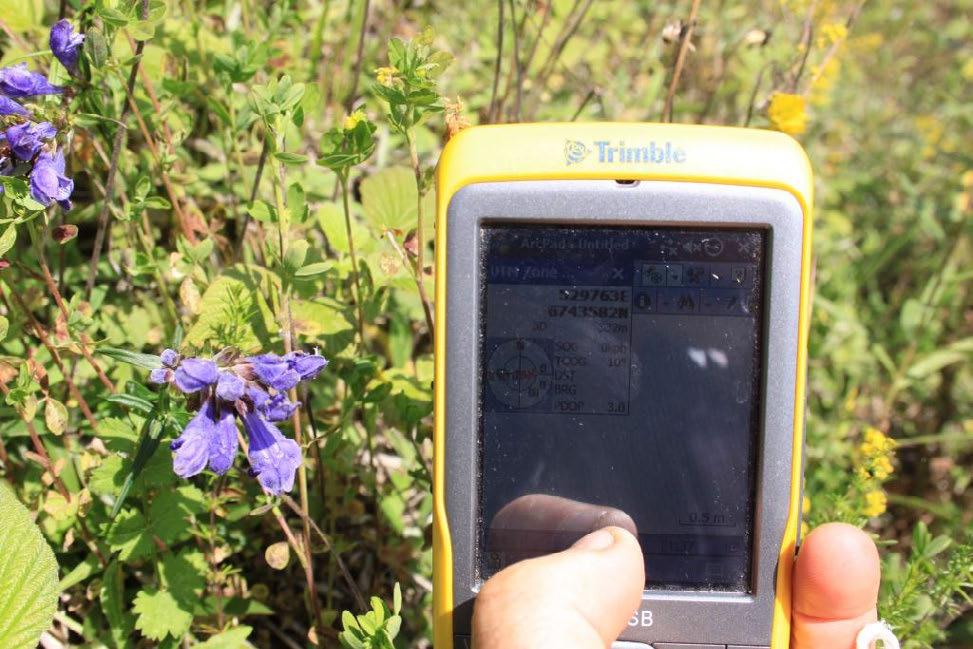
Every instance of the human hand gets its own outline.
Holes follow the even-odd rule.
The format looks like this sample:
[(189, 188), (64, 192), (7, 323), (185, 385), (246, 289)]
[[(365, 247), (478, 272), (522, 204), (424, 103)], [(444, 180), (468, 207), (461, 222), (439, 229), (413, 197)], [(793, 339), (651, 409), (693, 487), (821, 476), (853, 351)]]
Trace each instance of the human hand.
[[(640, 601), (644, 583), (643, 560), (638, 543), (630, 533), (618, 527), (609, 527), (591, 533), (563, 552), (515, 563), (487, 581), (477, 598), (473, 619), (474, 645), (479, 649), (605, 649), (621, 632)], [(815, 529), (804, 541), (795, 566), (793, 588), (793, 620), (791, 649), (853, 649), (857, 633), (867, 624), (875, 621), (880, 572), (878, 553), (871, 539), (857, 528), (843, 524), (828, 524)]]

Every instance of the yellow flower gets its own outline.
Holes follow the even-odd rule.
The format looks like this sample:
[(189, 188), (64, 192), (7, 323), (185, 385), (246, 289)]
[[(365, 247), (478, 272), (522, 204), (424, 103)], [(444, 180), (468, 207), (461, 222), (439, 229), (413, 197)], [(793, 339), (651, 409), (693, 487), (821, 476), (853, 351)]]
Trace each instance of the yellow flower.
[(882, 515), (887, 510), (887, 497), (884, 491), (880, 490), (874, 490), (865, 494), (865, 498), (866, 504), (863, 510), (864, 514), (869, 517), (876, 517)]
[(355, 129), (359, 123), (365, 120), (365, 113), (361, 110), (357, 110), (352, 113), (345, 116), (343, 123), (343, 127), (345, 131), (351, 131)]
[(810, 512), (811, 506), (811, 502), (809, 498), (805, 495), (802, 501), (802, 514), (806, 516)]
[(847, 27), (842, 23), (832, 23), (823, 25), (820, 31), (820, 36), (818, 42), (819, 47), (824, 48), (844, 40), (848, 35)]
[(768, 117), (774, 129), (793, 135), (803, 133), (806, 129), (807, 116), (805, 109), (805, 100), (803, 96), (785, 93), (776, 93), (772, 96), (768, 112)]
[(965, 172), (961, 177), (961, 183), (964, 188), (973, 188), (973, 168)]
[(822, 106), (827, 104), (830, 99), (830, 92), (834, 85), (840, 73), (841, 64), (837, 57), (831, 57), (826, 62), (821, 65), (814, 66), (812, 69), (812, 79), (810, 89), (810, 104), (817, 106)]
[(399, 74), (398, 69), (393, 66), (389, 66), (387, 67), (380, 67), (375, 70), (376, 79), (378, 83), (384, 86), (391, 87), (396, 80)]
[(872, 475), (879, 480), (885, 480), (893, 473), (893, 466), (889, 456), (883, 456), (876, 459), (872, 467)]

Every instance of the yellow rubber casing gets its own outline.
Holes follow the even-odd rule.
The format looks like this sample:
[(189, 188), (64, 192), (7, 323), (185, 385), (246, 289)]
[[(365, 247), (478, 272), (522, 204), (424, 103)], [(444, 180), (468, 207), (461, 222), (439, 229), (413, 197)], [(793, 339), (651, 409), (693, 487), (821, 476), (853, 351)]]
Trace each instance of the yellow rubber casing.
[(470, 127), (450, 139), (440, 158), (437, 176), (437, 218), (436, 222), (434, 434), (433, 513), (434, 592), (433, 597), (434, 646), (438, 649), (452, 649), (453, 573), (452, 546), (445, 505), (445, 385), (445, 354), (448, 325), (446, 321), (446, 244), (448, 207), (455, 192), (472, 183), (532, 180), (589, 180), (598, 179), (655, 180), (774, 188), (789, 192), (797, 199), (804, 213), (796, 387), (793, 429), (794, 438), (789, 513), (780, 553), (771, 649), (786, 649), (790, 643), (791, 593), (792, 564), (799, 532), (802, 486), (803, 427), (810, 298), (813, 179), (810, 164), (801, 146), (788, 135), (771, 131), (711, 126), (635, 123), (539, 123)]

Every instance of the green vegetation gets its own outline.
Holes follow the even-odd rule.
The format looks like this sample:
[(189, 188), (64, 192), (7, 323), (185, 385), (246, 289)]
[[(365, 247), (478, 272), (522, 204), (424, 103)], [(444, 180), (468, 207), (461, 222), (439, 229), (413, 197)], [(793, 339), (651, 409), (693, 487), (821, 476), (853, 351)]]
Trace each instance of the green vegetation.
[[(885, 576), (880, 610), (909, 648), (970, 646), (973, 641), (973, 491), (973, 152), (973, 2), (896, 3), (790, 0), (656, 3), (618, 0), (504, 0), (470, 3), (327, 0), (0, 0), (0, 68), (23, 64), (65, 92), (24, 97), (0, 78), (0, 92), (33, 114), (0, 113), (0, 130), (46, 120), (56, 136), (16, 132), (29, 153), (17, 156), (9, 132), (0, 145), (0, 476), (31, 513), (61, 567), (59, 612), (48, 632), (67, 646), (273, 646), (420, 647), (430, 645), (433, 172), (443, 142), (470, 123), (569, 120), (671, 121), (773, 128), (793, 134), (807, 148), (817, 174), (814, 305), (809, 380), (807, 523), (842, 520), (864, 526), (883, 546)], [(285, 389), (302, 406), (278, 425), (304, 452), (292, 495), (267, 495), (239, 457), (224, 476), (207, 471), (187, 480), (174, 475), (170, 445), (199, 407), (199, 399), (147, 381), (166, 347), (206, 358), (230, 346), (245, 354), (319, 350), (331, 363), (316, 379)], [(33, 601), (37, 615), (15, 627), (4, 609), (7, 550), (0, 559), (0, 646), (30, 646), (53, 612), (51, 592)], [(86, 36), (76, 67), (47, 34), (60, 15)], [(10, 544), (10, 522), (24, 513), (0, 487), (0, 548)], [(72, 210), (60, 208), (73, 180)], [(48, 557), (23, 541), (27, 558)]]

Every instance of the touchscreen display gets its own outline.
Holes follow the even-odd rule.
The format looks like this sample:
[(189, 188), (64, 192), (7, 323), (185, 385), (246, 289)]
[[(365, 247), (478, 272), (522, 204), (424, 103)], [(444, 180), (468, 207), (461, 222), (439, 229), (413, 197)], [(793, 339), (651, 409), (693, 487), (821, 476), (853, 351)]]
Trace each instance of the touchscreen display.
[(755, 461), (760, 428), (762, 316), (766, 232), (760, 229), (698, 229), (663, 227), (528, 226), (500, 224), (481, 227), (480, 480), (477, 555), (478, 576), (483, 580), (514, 561), (565, 549), (586, 533), (612, 523), (636, 533), (645, 557), (647, 589), (750, 591), (755, 487)]

